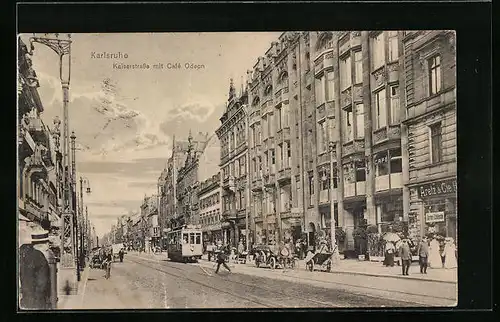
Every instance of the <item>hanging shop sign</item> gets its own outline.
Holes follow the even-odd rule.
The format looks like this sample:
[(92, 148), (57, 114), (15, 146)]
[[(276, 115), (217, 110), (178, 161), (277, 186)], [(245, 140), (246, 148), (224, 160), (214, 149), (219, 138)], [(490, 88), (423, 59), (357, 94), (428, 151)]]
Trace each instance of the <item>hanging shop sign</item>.
[(425, 219), (426, 223), (444, 222), (445, 220), (445, 216), (444, 212), (431, 212), (425, 214)]
[(441, 181), (421, 185), (417, 187), (420, 198), (424, 198), (429, 197), (457, 193), (457, 183), (456, 179), (447, 180)]

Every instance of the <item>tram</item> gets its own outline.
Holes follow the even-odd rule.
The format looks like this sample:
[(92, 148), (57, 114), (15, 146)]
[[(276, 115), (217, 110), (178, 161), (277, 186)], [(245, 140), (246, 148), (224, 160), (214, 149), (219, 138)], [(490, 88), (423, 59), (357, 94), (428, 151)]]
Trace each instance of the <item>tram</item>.
[(202, 231), (200, 227), (189, 225), (185, 225), (185, 226), (170, 230), (166, 234), (168, 258), (173, 261), (188, 262), (195, 262), (200, 259), (203, 253), (202, 236)]

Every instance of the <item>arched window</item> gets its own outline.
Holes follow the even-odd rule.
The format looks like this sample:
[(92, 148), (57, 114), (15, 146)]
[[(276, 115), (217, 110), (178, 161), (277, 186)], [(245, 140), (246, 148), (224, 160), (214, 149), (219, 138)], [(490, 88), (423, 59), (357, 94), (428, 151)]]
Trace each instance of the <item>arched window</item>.
[(258, 96), (254, 98), (253, 101), (252, 105), (254, 106), (258, 106), (260, 102), (260, 98)]
[(280, 74), (279, 78), (279, 82), (281, 85), (285, 85), (287, 83), (288, 79), (288, 73), (285, 71), (284, 71)]
[(272, 91), (272, 85), (268, 85), (265, 90), (265, 95), (271, 95)]

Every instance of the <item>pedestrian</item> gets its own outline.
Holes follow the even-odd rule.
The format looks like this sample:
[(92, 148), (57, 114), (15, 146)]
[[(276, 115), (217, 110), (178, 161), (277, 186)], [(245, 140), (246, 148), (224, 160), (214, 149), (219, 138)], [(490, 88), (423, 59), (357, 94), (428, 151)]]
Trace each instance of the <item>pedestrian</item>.
[(226, 263), (226, 260), (229, 255), (229, 246), (228, 246), (220, 249), (217, 255), (217, 267), (215, 273), (218, 274), (219, 269), (222, 264), (231, 274), (231, 270)]
[(399, 250), (399, 255), (401, 259), (402, 265), (402, 275), (409, 275), (408, 270), (409, 272), (409, 267), (411, 263), (411, 259), (412, 259), (410, 248), (407, 239), (403, 239), (402, 243)]
[(433, 269), (442, 268), (443, 266), (441, 257), (440, 252), (440, 245), (438, 240), (437, 240), (434, 236), (430, 242), (429, 249), (429, 256), (428, 261), (429, 267)]
[(385, 246), (385, 252), (384, 265), (387, 267), (393, 267), (394, 265), (394, 258), (395, 248), (393, 242), (389, 241), (388, 240)]
[(424, 236), (421, 241), (418, 247), (417, 252), (419, 257), (420, 273), (423, 274), (427, 274), (427, 270), (429, 253), (429, 247), (428, 242), (426, 237)]
[(124, 249), (122, 249), (124, 248), (120, 249), (118, 256), (119, 254), (119, 257), (120, 262), (123, 262), (124, 254)]
[(112, 255), (111, 251), (108, 251), (105, 257), (105, 262), (104, 260), (105, 265), (104, 266), (106, 271), (105, 278), (108, 279), (110, 278), (110, 274), (112, 261)]
[(22, 246), (20, 250), (20, 282), (21, 300), (20, 304), (22, 309), (49, 309), (52, 307), (51, 302), (51, 290), (50, 269), (45, 253), (49, 252), (49, 240), (47, 231), (43, 230), (37, 230), (32, 233), (30, 244)]
[(444, 255), (445, 257), (444, 268), (448, 269), (455, 268), (457, 267), (456, 250), (456, 246), (455, 246), (453, 238), (449, 237), (448, 236), (445, 240)]

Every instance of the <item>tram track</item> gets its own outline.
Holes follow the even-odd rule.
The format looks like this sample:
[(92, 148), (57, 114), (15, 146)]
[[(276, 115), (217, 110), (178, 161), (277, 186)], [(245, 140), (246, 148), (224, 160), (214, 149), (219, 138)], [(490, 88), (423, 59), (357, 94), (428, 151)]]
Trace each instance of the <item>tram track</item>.
[[(132, 259), (131, 261), (171, 276), (187, 280), (194, 284), (201, 285), (207, 288), (250, 302), (260, 305), (267, 308), (289, 308), (291, 307), (282, 303), (284, 299), (281, 297), (275, 301), (263, 301), (263, 299), (253, 296), (247, 292), (244, 296), (238, 294), (226, 289), (222, 289), (220, 285), (214, 286), (199, 281), (195, 279), (190, 278), (184, 274), (174, 274), (171, 272), (167, 271), (165, 266), (158, 262), (154, 264), (162, 267), (160, 268), (145, 263), (140, 260), (143, 260), (148, 261), (148, 259), (142, 258), (139, 260)], [(228, 279), (221, 279), (223, 280), (230, 283), (244, 286), (254, 290), (259, 290), (270, 293), (271, 297), (274, 298), (278, 295), (296, 302), (299, 301), (314, 303), (314, 307), (319, 307), (317, 306), (336, 308), (342, 307), (333, 303), (316, 300), (314, 299), (301, 297), (300, 295), (294, 296), (278, 290), (267, 288), (253, 284), (248, 284)], [(212, 275), (207, 275), (197, 272), (190, 272), (206, 279), (208, 278), (213, 280), (215, 278), (220, 279)], [(180, 270), (178, 267), (168, 267), (176, 270)], [(302, 307), (311, 307), (303, 305)]]
[[(402, 303), (406, 303), (413, 306), (424, 305), (428, 305), (429, 300), (448, 301), (456, 301), (456, 299), (448, 297), (417, 293), (408, 292), (399, 290), (382, 290), (378, 288), (365, 285), (361, 288), (375, 291), (391, 293), (391, 297), (395, 294), (414, 297), (425, 298), (425, 302), (412, 300), (408, 300), (401, 298), (395, 301)], [(239, 281), (225, 279), (225, 281), (240, 285), (254, 289), (258, 289), (275, 294), (283, 295), (290, 298), (295, 298), (278, 290), (267, 288), (253, 284), (249, 284)], [(354, 284), (330, 281), (320, 281), (316, 279), (304, 277), (300, 277), (300, 279), (319, 283), (324, 283), (337, 286), (344, 288), (343, 292), (348, 292), (344, 289), (348, 287), (359, 289), (361, 286)], [(350, 289), (348, 293), (355, 295), (379, 299), (389, 300), (387, 297), (374, 295), (375, 294), (368, 294)], [(342, 307), (340, 306), (336, 306), (332, 303), (324, 302), (309, 298), (300, 297), (299, 293), (299, 298), (308, 302), (333, 307)], [(215, 276), (202, 273), (192, 272), (206, 278), (207, 277), (213, 278)], [(169, 268), (180, 269), (174, 266), (169, 266)], [(286, 274), (287, 277), (293, 278), (293, 276)], [(197, 265), (201, 270), (202, 265)], [(140, 258), (144, 260), (150, 260), (145, 258)]]

